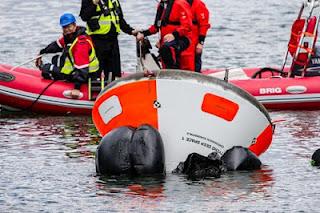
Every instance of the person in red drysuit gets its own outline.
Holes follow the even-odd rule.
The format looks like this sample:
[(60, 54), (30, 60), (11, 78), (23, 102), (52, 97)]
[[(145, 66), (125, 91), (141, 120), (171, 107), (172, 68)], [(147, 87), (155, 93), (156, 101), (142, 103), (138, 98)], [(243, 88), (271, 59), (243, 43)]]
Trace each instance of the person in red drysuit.
[(187, 54), (180, 55), (183, 51), (188, 51), (191, 46), (192, 34), (192, 15), (190, 6), (186, 0), (161, 0), (158, 6), (157, 12), (154, 24), (149, 27), (149, 29), (138, 33), (137, 38), (138, 41), (149, 35), (155, 34), (160, 31), (159, 51), (162, 60), (163, 68), (176, 69), (194, 70), (194, 51)]
[[(193, 47), (189, 47), (195, 51), (195, 71), (197, 72), (201, 72), (202, 61), (201, 59), (203, 48), (204, 43), (207, 33), (210, 28), (209, 17), (209, 11), (205, 4), (202, 0), (187, 0), (191, 7), (192, 15), (192, 23), (193, 21), (192, 30), (192, 41)], [(187, 51), (183, 53), (181, 54), (186, 54), (189, 52)]]

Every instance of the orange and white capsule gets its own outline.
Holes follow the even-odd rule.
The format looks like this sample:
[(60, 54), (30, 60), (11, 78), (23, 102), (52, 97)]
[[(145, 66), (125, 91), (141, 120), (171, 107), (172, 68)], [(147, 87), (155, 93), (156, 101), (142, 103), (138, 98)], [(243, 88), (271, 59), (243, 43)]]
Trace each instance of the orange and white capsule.
[(234, 146), (241, 146), (249, 148), (257, 155), (262, 154), (271, 144), (273, 133), (272, 123), (267, 111), (258, 101), (246, 92), (221, 80), (196, 73), (172, 70), (155, 72), (153, 77), (145, 77), (141, 72), (115, 81), (109, 85), (101, 92), (94, 105), (92, 114), (94, 123), (99, 132), (103, 136), (115, 128), (127, 125), (137, 127), (143, 124), (150, 124), (160, 132), (164, 145), (166, 162), (166, 166), (169, 170), (175, 168), (179, 162), (184, 161), (190, 153), (194, 152), (206, 156), (213, 152), (223, 153)]

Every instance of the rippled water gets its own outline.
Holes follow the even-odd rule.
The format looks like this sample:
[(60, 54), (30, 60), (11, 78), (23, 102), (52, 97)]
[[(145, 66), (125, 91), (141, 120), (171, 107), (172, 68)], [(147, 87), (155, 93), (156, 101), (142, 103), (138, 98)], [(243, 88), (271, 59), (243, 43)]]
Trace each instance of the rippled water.
[[(52, 117), (29, 115), (0, 115), (0, 212), (130, 212), (239, 212), (317, 212), (320, 208), (319, 178), (320, 170), (310, 166), (310, 158), (313, 151), (319, 147), (320, 135), (320, 118), (319, 111), (285, 111), (269, 113), (274, 120), (285, 120), (277, 125), (273, 143), (269, 150), (260, 158), (264, 165), (262, 170), (254, 172), (234, 172), (225, 174), (221, 178), (192, 182), (181, 176), (173, 175), (169, 173), (165, 179), (104, 179), (95, 176), (94, 153), (96, 146), (100, 139), (90, 117)], [(212, 13), (211, 22), (213, 27), (210, 31), (206, 43), (204, 68), (219, 67), (235, 67), (281, 65), (284, 56), (292, 21), (296, 17), (300, 4), (298, 0), (238, 1), (225, 0), (221, 1), (205, 0)], [(35, 56), (39, 50), (49, 42), (56, 39), (60, 32), (58, 21), (59, 16), (66, 11), (78, 14), (80, 1), (44, 0), (25, 1), (9, 0), (2, 0), (0, 6), (0, 62), (17, 65)], [(146, 0), (135, 1), (121, 0), (127, 21), (134, 26), (142, 28), (153, 21), (156, 5), (156, 1)], [(120, 40), (122, 64), (123, 70), (135, 70), (135, 43), (132, 37), (121, 35)]]

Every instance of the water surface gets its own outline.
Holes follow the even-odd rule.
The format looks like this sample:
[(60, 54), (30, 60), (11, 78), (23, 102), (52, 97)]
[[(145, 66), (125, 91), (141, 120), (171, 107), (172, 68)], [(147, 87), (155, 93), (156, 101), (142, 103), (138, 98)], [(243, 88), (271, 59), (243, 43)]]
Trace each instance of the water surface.
[[(183, 176), (171, 175), (169, 171), (165, 179), (150, 178), (145, 179), (105, 178), (97, 177), (95, 173), (94, 152), (100, 139), (90, 117), (52, 117), (27, 114), (7, 115), (1, 114), (0, 121), (0, 212), (164, 212), (317, 212), (320, 208), (319, 178), (320, 170), (310, 166), (310, 157), (314, 150), (319, 148), (320, 130), (320, 118), (319, 111), (285, 111), (283, 112), (271, 112), (271, 117), (275, 120), (285, 120), (277, 125), (273, 142), (269, 150), (259, 158), (263, 163), (262, 170), (253, 172), (233, 172), (225, 174), (219, 179), (211, 179), (199, 181), (189, 181)], [(212, 27), (206, 40), (204, 56), (204, 68), (223, 67), (280, 66), (285, 53), (292, 21), (297, 15), (301, 2), (296, 0), (242, 1), (227, 0), (221, 1), (205, 0), (212, 14), (211, 21)], [(26, 1), (2, 0), (0, 6), (0, 62), (17, 65), (33, 57), (49, 42), (57, 39), (60, 33), (58, 22), (59, 16), (66, 11), (78, 14), (81, 1), (43, 0)], [(152, 23), (157, 2), (149, 0), (132, 1), (121, 0), (127, 21), (135, 27), (143, 28)], [(135, 38), (121, 34), (120, 39), (122, 66), (123, 70), (135, 71)], [(155, 36), (150, 40), (155, 41)]]

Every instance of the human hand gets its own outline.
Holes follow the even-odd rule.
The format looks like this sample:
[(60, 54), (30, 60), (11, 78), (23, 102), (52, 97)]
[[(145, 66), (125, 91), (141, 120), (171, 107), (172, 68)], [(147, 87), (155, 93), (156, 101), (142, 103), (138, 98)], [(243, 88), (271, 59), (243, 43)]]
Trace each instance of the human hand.
[(98, 5), (100, 1), (101, 0), (92, 0), (93, 4)]
[(199, 43), (198, 43), (196, 47), (196, 52), (197, 54), (201, 54), (203, 50), (203, 45)]
[(140, 31), (136, 29), (135, 29), (131, 31), (131, 33), (133, 36), (137, 36), (137, 35)]
[(157, 41), (155, 45), (159, 50), (160, 47), (160, 41)]
[(175, 38), (173, 34), (168, 34), (166, 35), (165, 35), (163, 39), (165, 43), (166, 42), (170, 42), (174, 40)]
[(143, 34), (139, 32), (138, 32), (136, 37), (137, 41), (142, 41), (144, 38), (144, 34)]
[(35, 66), (39, 68), (43, 63), (42, 61), (42, 57), (40, 56), (38, 56), (35, 61)]
[(79, 99), (81, 94), (80, 95), (80, 90), (76, 89), (71, 90), (71, 93), (70, 94), (73, 99)]

